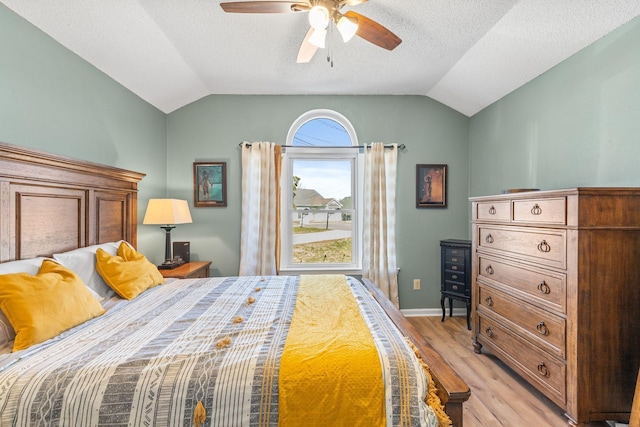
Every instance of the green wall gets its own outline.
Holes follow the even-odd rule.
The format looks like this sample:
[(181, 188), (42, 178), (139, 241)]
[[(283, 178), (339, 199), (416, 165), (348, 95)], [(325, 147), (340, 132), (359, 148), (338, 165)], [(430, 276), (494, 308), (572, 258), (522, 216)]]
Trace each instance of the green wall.
[[(139, 187), (139, 217), (142, 218), (147, 201), (150, 197), (164, 197), (166, 190), (166, 115), (142, 100), (100, 71), (0, 4), (0, 108), (0, 141), (75, 158), (146, 173)], [(146, 226), (140, 226), (138, 246), (143, 251), (164, 243), (161, 231), (151, 230)]]
[(551, 189), (581, 186), (640, 186), (640, 34), (640, 18), (637, 18), (579, 52), (531, 82), (473, 116), (470, 121), (471, 195), (475, 196), (499, 193), (507, 188), (530, 188)]
[[(267, 141), (284, 144), (290, 126), (302, 114), (311, 109), (332, 109), (344, 115), (354, 125), (360, 144), (375, 142), (406, 144), (407, 149), (398, 156), (397, 239), (401, 308), (439, 307), (440, 259), (439, 240), (446, 238), (466, 238), (468, 234), (468, 118), (428, 98), (419, 96), (254, 96), (217, 95), (204, 98), (170, 114), (168, 120), (168, 192), (172, 197), (187, 198), (193, 206), (193, 161), (222, 160), (228, 162), (228, 208), (192, 208), (193, 224), (180, 226), (174, 232), (174, 240), (187, 240), (191, 242), (193, 256), (201, 259), (212, 260), (214, 271), (222, 275), (237, 275), (239, 266), (241, 205), (241, 155), (238, 144), (243, 141)], [(448, 209), (415, 209), (415, 165), (420, 163), (443, 163), (449, 166)], [(413, 278), (421, 278), (422, 290), (412, 290)]]

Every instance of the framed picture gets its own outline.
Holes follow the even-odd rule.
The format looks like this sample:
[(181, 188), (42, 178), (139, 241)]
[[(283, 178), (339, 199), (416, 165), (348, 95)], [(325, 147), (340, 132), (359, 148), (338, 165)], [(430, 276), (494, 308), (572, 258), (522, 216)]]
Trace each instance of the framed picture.
[(227, 207), (226, 184), (226, 162), (194, 162), (193, 166), (194, 178), (194, 207)]
[(446, 193), (447, 181), (447, 164), (416, 164), (416, 208), (447, 207)]

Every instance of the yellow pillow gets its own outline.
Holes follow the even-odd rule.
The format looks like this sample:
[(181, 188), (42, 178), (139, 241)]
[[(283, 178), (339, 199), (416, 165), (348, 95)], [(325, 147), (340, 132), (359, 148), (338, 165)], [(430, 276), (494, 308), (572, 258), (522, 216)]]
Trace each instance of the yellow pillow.
[(148, 288), (164, 283), (164, 279), (158, 270), (157, 267), (148, 261), (145, 256), (137, 252), (126, 243), (122, 242), (119, 247), (116, 256), (111, 255), (105, 251), (99, 248), (96, 251), (96, 268), (98, 272), (108, 285), (121, 297), (130, 300), (134, 298)]
[(44, 260), (36, 276), (24, 273), (0, 275), (0, 307), (15, 330), (16, 334), (13, 351), (21, 350), (54, 337), (64, 331), (93, 318), (102, 315), (105, 311), (78, 276), (74, 272), (51, 260)]

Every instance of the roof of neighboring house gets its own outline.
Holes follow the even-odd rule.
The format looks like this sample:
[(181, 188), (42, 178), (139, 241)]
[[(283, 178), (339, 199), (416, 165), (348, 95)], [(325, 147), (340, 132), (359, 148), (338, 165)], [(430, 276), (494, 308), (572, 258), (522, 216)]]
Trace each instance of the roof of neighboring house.
[(319, 194), (316, 190), (310, 189), (301, 189), (299, 188), (295, 190), (295, 194), (293, 202), (296, 207), (324, 207), (331, 203), (336, 204), (339, 209), (342, 205), (336, 200), (332, 198), (326, 198)]

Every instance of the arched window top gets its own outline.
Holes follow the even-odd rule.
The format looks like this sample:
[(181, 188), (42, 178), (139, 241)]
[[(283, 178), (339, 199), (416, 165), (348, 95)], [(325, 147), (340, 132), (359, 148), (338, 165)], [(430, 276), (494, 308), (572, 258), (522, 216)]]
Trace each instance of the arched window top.
[(287, 145), (291, 146), (310, 147), (321, 147), (357, 146), (358, 142), (355, 130), (347, 118), (335, 111), (326, 109), (318, 109), (308, 111), (296, 119), (290, 128), (287, 137)]

